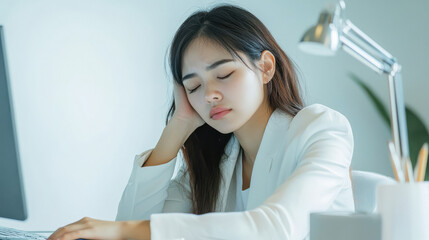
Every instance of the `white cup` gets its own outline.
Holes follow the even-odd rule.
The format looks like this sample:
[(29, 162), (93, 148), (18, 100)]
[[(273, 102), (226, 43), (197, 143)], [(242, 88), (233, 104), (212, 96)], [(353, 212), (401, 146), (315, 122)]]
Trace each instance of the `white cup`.
[(416, 182), (414, 183), (401, 183), (386, 185), (379, 185), (377, 189), (377, 207), (382, 219), (382, 240), (418, 240), (429, 239), (429, 182)]

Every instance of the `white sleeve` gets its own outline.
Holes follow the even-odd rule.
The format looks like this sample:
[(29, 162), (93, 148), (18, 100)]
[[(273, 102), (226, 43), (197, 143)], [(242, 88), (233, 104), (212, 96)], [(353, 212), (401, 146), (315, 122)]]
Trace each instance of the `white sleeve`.
[(150, 219), (150, 215), (154, 213), (171, 212), (191, 212), (190, 201), (187, 197), (187, 191), (183, 191), (189, 188), (184, 180), (182, 168), (173, 180), (172, 179), (176, 164), (177, 157), (167, 163), (155, 166), (151, 166), (141, 167), (151, 154), (153, 149), (151, 149), (139, 155), (135, 156), (131, 175), (123, 193), (117, 211), (116, 221), (135, 220), (146, 220)]
[(178, 213), (162, 214), (152, 214), (150, 223), (152, 240), (183, 238), (187, 240), (200, 239), (232, 239), (241, 240), (264, 239), (303, 240), (309, 233), (309, 213), (327, 210), (332, 204), (342, 188), (347, 182), (349, 178), (349, 171), (353, 150), (353, 135), (347, 119), (339, 113), (326, 112), (313, 117), (312, 121), (304, 121), (306, 125), (301, 127), (297, 147), (299, 148), (297, 156), (299, 161), (293, 174), (260, 206), (252, 210), (242, 212), (210, 213), (199, 215)]

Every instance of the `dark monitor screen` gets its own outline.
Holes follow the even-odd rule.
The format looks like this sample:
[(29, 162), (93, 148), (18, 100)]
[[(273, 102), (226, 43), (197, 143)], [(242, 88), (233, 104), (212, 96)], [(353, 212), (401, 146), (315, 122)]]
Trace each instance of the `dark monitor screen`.
[(27, 216), (23, 185), (20, 168), (20, 161), (19, 157), (18, 144), (15, 127), (12, 100), (8, 75), (5, 47), (5, 43), (3, 27), (0, 25), (0, 217), (21, 220), (25, 220)]

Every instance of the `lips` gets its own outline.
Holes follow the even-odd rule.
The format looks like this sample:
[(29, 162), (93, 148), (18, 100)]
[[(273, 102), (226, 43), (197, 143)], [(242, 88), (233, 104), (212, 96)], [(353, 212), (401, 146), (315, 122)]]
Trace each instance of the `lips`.
[(216, 107), (214, 108), (210, 111), (210, 118), (213, 118), (214, 115), (227, 111), (232, 110), (228, 108), (218, 107)]

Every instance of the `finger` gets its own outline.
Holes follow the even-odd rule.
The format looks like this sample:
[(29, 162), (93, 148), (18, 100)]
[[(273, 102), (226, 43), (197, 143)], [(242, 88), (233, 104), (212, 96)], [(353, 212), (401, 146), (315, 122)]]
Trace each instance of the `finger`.
[(184, 89), (184, 86), (183, 85), (178, 83), (179, 82), (174, 81), (174, 89), (179, 90), (180, 89)]
[(83, 227), (79, 226), (81, 225), (77, 225), (79, 227), (77, 228), (76, 229), (76, 225), (69, 225), (71, 226), (65, 226), (58, 229), (50, 236), (49, 235), (48, 240), (55, 240), (60, 239), (65, 235), (73, 231), (75, 231)]
[(184, 91), (184, 87), (176, 82), (174, 82), (174, 91), (176, 95), (180, 92), (183, 91)]
[(175, 80), (173, 80), (173, 84), (176, 86), (182, 86)]
[(69, 232), (68, 232), (59, 237), (58, 239), (62, 240), (66, 240), (85, 239), (93, 239), (93, 234), (90, 228), (84, 228)]
[(53, 239), (57, 239), (61, 237), (63, 235), (70, 232), (78, 230), (83, 228), (84, 225), (81, 223), (85, 221), (85, 218), (84, 218), (80, 220), (62, 227), (58, 229), (48, 238), (49, 240)]
[(176, 81), (173, 81), (173, 85), (174, 91), (177, 91), (180, 86)]
[(187, 99), (186, 92), (183, 86), (182, 86), (178, 84), (175, 86), (174, 95), (174, 99), (176, 106), (176, 107), (181, 104), (181, 100), (182, 101), (185, 99)]

